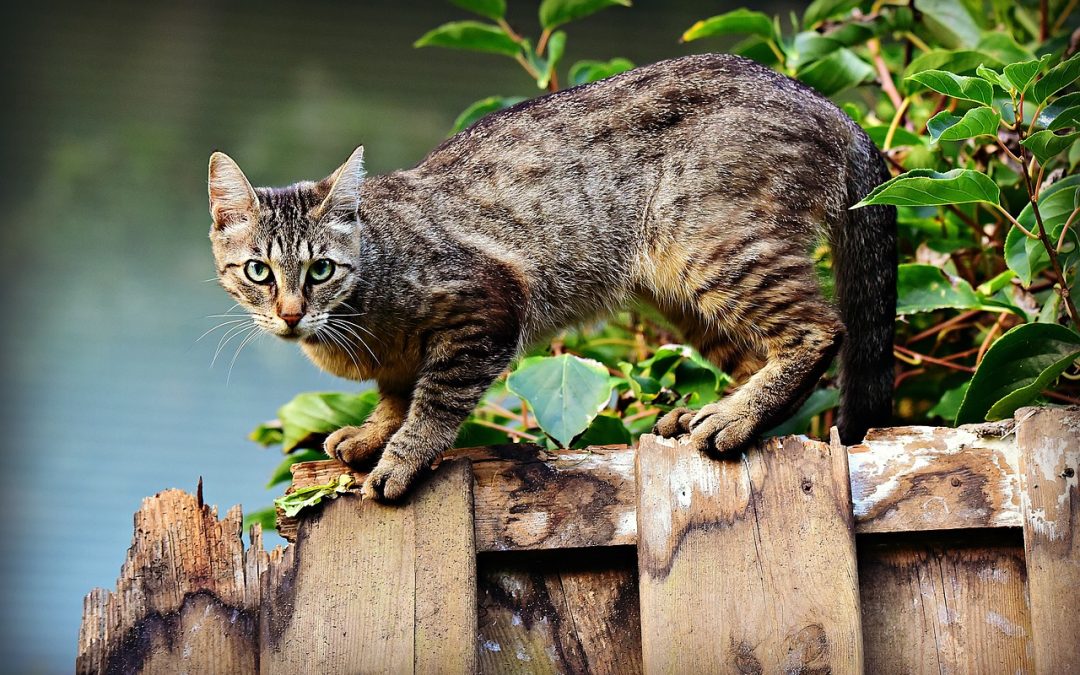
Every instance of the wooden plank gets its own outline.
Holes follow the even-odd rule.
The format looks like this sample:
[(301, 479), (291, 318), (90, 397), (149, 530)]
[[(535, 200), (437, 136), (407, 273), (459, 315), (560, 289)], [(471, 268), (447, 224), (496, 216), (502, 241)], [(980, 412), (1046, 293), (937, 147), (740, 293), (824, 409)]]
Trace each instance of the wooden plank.
[(999, 530), (993, 534), (983, 531), (902, 537), (869, 537), (859, 541), (859, 565), (866, 672), (884, 675), (959, 673), (1031, 673), (1031, 629), (1026, 597), (1023, 551), (1018, 530)]
[[(1021, 526), (1015, 442), (1004, 425), (981, 425), (954, 429), (912, 427), (871, 431), (866, 443), (849, 448), (850, 476), (857, 533)], [(637, 544), (635, 480), (633, 473), (635, 450), (624, 446), (593, 447), (586, 450), (546, 451), (534, 446), (523, 444), (450, 451), (446, 458), (467, 457), (474, 463), (476, 543), (478, 551), (502, 551), (628, 545)], [(329, 481), (348, 468), (334, 460), (294, 464), (292, 489)], [(296, 521), (279, 514), (279, 532), (290, 541), (295, 539)], [(352, 471), (360, 485), (365, 474)]]
[(712, 460), (675, 441), (648, 436), (641, 438), (637, 468), (640, 595), (644, 671), (650, 673), (721, 672), (804, 672), (862, 673), (862, 657), (858, 584), (846, 454), (828, 444), (795, 438), (767, 439), (735, 460)]
[(197, 497), (179, 490), (168, 490), (145, 500), (135, 516), (135, 533), (114, 592), (95, 589), (85, 599), (76, 665), (78, 673), (161, 673), (206, 672), (256, 673), (258, 669), (257, 617), (260, 600), (259, 577), (273, 559), (281, 558), (280, 548), (270, 555), (264, 551), (258, 526), (252, 529), (253, 546), (245, 552), (241, 538), (242, 512), (236, 506), (219, 522), (216, 510), (202, 503), (201, 484)]
[(1080, 673), (1080, 486), (1080, 406), (1067, 409), (1031, 408), (1016, 411), (1023, 495), (1023, 528), (1031, 608), (1036, 671), (1040, 673)]
[(863, 444), (848, 447), (852, 497), (857, 533), (943, 530), (950, 529), (1021, 526), (1019, 476), (1013, 426), (1010, 420), (1005, 424), (964, 426), (956, 429), (925, 427), (908, 427), (870, 430)]
[(476, 655), (475, 555), (472, 547), (471, 492), (472, 477), (467, 460), (451, 462), (418, 489), (405, 505), (387, 506), (347, 494), (300, 520), (298, 539), (280, 565), (271, 566), (264, 591), (261, 667), (267, 673), (317, 672), (327, 674), (365, 672), (474, 672)]
[(480, 673), (579, 673), (632, 675), (641, 671), (640, 628), (635, 552), (629, 546), (561, 552), (508, 553), (482, 554), (479, 562), (480, 648)]

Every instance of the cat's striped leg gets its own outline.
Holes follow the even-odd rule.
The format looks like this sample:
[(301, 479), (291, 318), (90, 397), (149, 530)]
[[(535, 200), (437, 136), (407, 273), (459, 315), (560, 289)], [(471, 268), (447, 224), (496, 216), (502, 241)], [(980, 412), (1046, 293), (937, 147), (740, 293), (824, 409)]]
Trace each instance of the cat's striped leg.
[(324, 443), (324, 450), (329, 457), (339, 460), (356, 468), (360, 468), (372, 461), (385, 446), (392, 436), (402, 425), (406, 417), (409, 403), (409, 394), (396, 391), (380, 385), (380, 401), (363, 425), (344, 427), (330, 434)]

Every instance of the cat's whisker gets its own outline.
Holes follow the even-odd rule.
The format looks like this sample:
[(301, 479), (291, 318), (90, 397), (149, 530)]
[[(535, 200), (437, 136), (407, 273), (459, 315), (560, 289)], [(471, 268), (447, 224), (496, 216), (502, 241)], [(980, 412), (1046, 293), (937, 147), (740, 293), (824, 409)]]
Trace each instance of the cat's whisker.
[(347, 344), (347, 342), (343, 337), (339, 335), (336, 329), (332, 326), (328, 324), (324, 324), (322, 328), (326, 331), (326, 335), (336, 344), (342, 348), (349, 357), (358, 373), (362, 372), (362, 371), (352, 351)]
[(239, 318), (231, 321), (226, 321), (218, 324), (201, 334), (195, 341), (196, 343), (200, 341), (212, 332), (229, 325), (234, 325), (238, 323), (242, 323), (247, 319), (243, 318)]
[(220, 339), (209, 367), (212, 368), (225, 347), (236, 337), (244, 334), (249, 331), (258, 331), (258, 327), (254, 323), (246, 325), (240, 326), (235, 326), (227, 331)]
[(345, 330), (357, 340), (368, 352), (377, 366), (379, 364), (379, 360), (365, 340), (352, 329), (354, 325), (344, 321), (335, 321), (332, 319), (328, 319), (328, 325), (333, 325), (339, 330)]
[(254, 339), (263, 334), (262, 331), (256, 330), (244, 338), (244, 339), (237, 348), (230, 363), (226, 381), (227, 387), (231, 380), (231, 373), (240, 354), (244, 347)]

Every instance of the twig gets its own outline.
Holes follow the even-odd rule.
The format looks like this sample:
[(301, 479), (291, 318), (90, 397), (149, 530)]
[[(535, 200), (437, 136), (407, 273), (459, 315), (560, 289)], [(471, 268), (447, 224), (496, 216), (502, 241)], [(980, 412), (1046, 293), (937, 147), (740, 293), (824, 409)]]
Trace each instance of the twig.
[(976, 368), (961, 365), (919, 353), (898, 345), (894, 345), (894, 350), (898, 352), (897, 357), (906, 362), (912, 365), (920, 365), (924, 362), (964, 372), (974, 373)]
[(1042, 392), (1043, 395), (1048, 397), (1070, 403), (1071, 404), (1080, 405), (1080, 399), (1079, 399), (1048, 390)]
[(648, 407), (631, 415), (626, 416), (623, 418), (623, 422), (630, 422), (647, 417), (654, 414), (661, 412), (659, 408), (652, 407)]
[(891, 75), (881, 55), (880, 42), (876, 37), (867, 41), (867, 45), (881, 81), (882, 89), (886, 92), (895, 108), (899, 108), (902, 104), (902, 98), (897, 89), (894, 83)]
[(1055, 33), (1061, 29), (1077, 5), (1078, 0), (1070, 0), (1070, 1), (1063, 10), (1054, 24), (1051, 32)]
[(979, 315), (982, 310), (970, 310), (938, 324), (921, 332), (915, 336), (908, 339), (906, 344), (911, 344), (930, 336), (934, 335), (944, 329), (965, 321)]
[(504, 19), (497, 19), (497, 24), (510, 38), (516, 42), (521, 43), (524, 38), (515, 31)]
[(888, 150), (891, 146), (895, 133), (910, 103), (910, 98), (905, 97), (896, 111), (888, 129), (884, 142), (884, 146), (883, 150)]
[(1056, 246), (1056, 250), (1060, 253), (1064, 243), (1066, 234), (1077, 216), (1080, 212), (1080, 207), (1073, 210), (1063, 227)]
[(536, 48), (536, 52), (537, 56), (542, 56), (545, 50), (551, 35), (551, 30), (546, 28), (545, 27), (540, 36)]
[(990, 346), (994, 338), (1000, 330), (1008, 315), (1003, 312), (995, 322), (988, 332), (979, 349), (976, 359), (976, 367), (978, 367)]
[(472, 422), (478, 425), (494, 429), (516, 438), (534, 442), (538, 441), (540, 437), (526, 432), (488, 421), (479, 419), (473, 419)]

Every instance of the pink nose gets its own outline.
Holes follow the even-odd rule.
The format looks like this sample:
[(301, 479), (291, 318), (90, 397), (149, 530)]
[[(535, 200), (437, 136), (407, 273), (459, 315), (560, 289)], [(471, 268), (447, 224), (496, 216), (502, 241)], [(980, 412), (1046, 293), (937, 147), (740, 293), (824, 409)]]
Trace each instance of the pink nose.
[(292, 313), (288, 314), (279, 314), (279, 317), (287, 324), (289, 328), (294, 328), (299, 323), (302, 318), (302, 315), (298, 313)]

